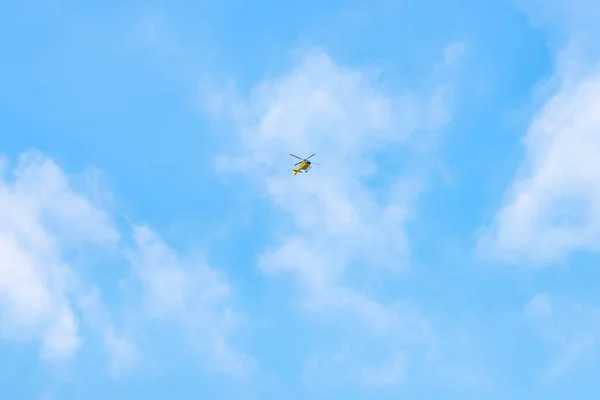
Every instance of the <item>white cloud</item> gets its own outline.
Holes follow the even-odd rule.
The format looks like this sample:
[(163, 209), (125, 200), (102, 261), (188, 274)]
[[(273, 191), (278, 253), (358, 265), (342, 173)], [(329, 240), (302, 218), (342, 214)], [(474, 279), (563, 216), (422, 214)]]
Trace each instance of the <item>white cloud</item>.
[[(96, 282), (87, 282), (80, 272), (78, 260), (84, 259), (88, 267), (97, 256), (87, 250), (102, 249), (116, 256), (123, 255), (118, 247), (121, 235), (106, 212), (94, 204), (105, 203), (108, 197), (105, 189), (97, 184), (98, 171), (88, 169), (75, 180), (68, 176), (51, 160), (36, 152), (23, 154), (18, 165), (9, 176), (9, 162), (2, 159), (2, 179), (0, 183), (0, 332), (5, 339), (41, 343), (41, 358), (48, 361), (71, 360), (88, 338), (83, 335), (91, 332), (104, 347), (109, 371), (113, 376), (121, 376), (140, 364), (142, 356), (132, 332), (120, 332), (112, 311), (107, 306)], [(193, 339), (193, 345), (203, 346), (213, 356), (214, 369), (240, 373), (245, 372), (252, 361), (232, 350), (228, 338), (238, 320), (228, 306), (232, 292), (226, 279), (200, 261), (183, 259), (147, 227), (135, 227), (134, 232), (135, 247), (128, 253), (134, 272), (144, 288), (144, 307), (129, 323), (134, 326), (149, 317), (180, 326)], [(90, 194), (90, 199), (74, 189), (74, 182), (81, 182)], [(119, 308), (131, 305), (118, 304)]]
[(81, 342), (73, 313), (68, 307), (63, 307), (54, 317), (45, 330), (42, 337), (43, 346), (42, 351), (42, 357), (51, 360), (68, 358), (72, 356), (75, 350), (79, 348)]
[(206, 265), (203, 260), (183, 258), (177, 254), (158, 236), (146, 226), (139, 226), (134, 229), (135, 247), (129, 251), (129, 257), (137, 276), (143, 287), (144, 313), (153, 320), (169, 322), (179, 326), (185, 333), (191, 344), (200, 346), (203, 353), (209, 355), (211, 366), (220, 371), (245, 376), (254, 368), (254, 361), (249, 357), (234, 350), (231, 346), (229, 337), (238, 322), (237, 316), (229, 306), (233, 292), (226, 279), (215, 270)]
[(115, 325), (110, 313), (102, 300), (100, 291), (96, 286), (79, 294), (77, 304), (87, 324), (92, 327), (95, 332), (100, 338), (104, 346), (108, 360), (108, 368), (111, 375), (116, 377), (121, 376), (129, 372), (138, 365), (141, 359), (141, 355), (138, 349), (132, 341), (121, 334), (117, 333)]
[(53, 360), (71, 358), (82, 343), (76, 317), (71, 305), (70, 294), (75, 278), (70, 267), (64, 259), (65, 252), (78, 245), (113, 245), (119, 237), (108, 216), (70, 188), (67, 176), (50, 160), (35, 152), (31, 152), (22, 156), (18, 165), (11, 176), (7, 176), (8, 162), (3, 162), (3, 178), (0, 184), (0, 312), (2, 334), (13, 339), (39, 340), (42, 345), (42, 357)]
[(480, 249), (498, 258), (523, 263), (553, 263), (563, 261), (572, 251), (600, 251), (600, 147), (600, 80), (600, 65), (597, 60), (584, 59), (582, 54), (567, 52), (562, 56), (559, 70), (556, 77), (561, 83), (557, 91), (537, 114), (524, 139), (526, 157), (507, 194), (506, 201), (495, 217), (493, 224), (480, 239)]
[(109, 372), (114, 376), (122, 375), (132, 370), (138, 362), (140, 357), (137, 347), (133, 343), (122, 336), (117, 334), (113, 329), (109, 329), (105, 335), (105, 345), (107, 350), (109, 361)]
[[(289, 239), (263, 259), (265, 269), (283, 267), (281, 262), (273, 263), (269, 258), (281, 254), (298, 274), (308, 273), (314, 280), (318, 270), (325, 280), (345, 265), (349, 259), (366, 258), (393, 269), (402, 268), (407, 250), (407, 239), (401, 226), (410, 215), (410, 206), (419, 191), (420, 183), (408, 178), (397, 179), (390, 174), (396, 171), (379, 171), (389, 179), (381, 199), (375, 198), (364, 182), (377, 171), (372, 158), (378, 153), (405, 141), (415, 130), (436, 127), (445, 120), (445, 111), (438, 108), (436, 93), (429, 100), (410, 95), (390, 96), (377, 87), (375, 78), (360, 70), (354, 70), (337, 65), (323, 52), (307, 54), (293, 71), (277, 79), (268, 80), (257, 87), (248, 99), (226, 103), (227, 96), (219, 99), (220, 111), (231, 112), (235, 120), (240, 153), (238, 157), (225, 158), (230, 166), (237, 167), (261, 185), (277, 206), (287, 211), (297, 226), (298, 237)], [(314, 161), (322, 163), (306, 175), (291, 177), (291, 166), (295, 161), (288, 153), (307, 156), (317, 152)], [(300, 254), (310, 258), (301, 264), (282, 252)], [(323, 265), (328, 254), (335, 256)], [(304, 271), (311, 265), (314, 271)], [(392, 167), (398, 170), (400, 163)]]
[[(378, 170), (375, 159), (387, 151), (402, 151), (400, 146), (416, 132), (422, 135), (443, 125), (449, 117), (443, 87), (427, 96), (417, 96), (409, 93), (396, 96), (386, 93), (377, 81), (377, 76), (365, 70), (348, 68), (337, 64), (325, 53), (317, 51), (301, 55), (293, 71), (264, 81), (245, 99), (230, 91), (211, 98), (205, 107), (216, 118), (229, 118), (234, 122), (236, 155), (219, 157), (217, 167), (242, 173), (255, 182), (278, 208), (286, 212), (292, 225), (279, 239), (278, 243), (265, 251), (258, 260), (261, 270), (270, 274), (285, 272), (294, 276), (306, 293), (301, 305), (308, 312), (341, 312), (350, 317), (353, 328), (364, 329), (385, 338), (386, 343), (425, 342), (432, 339), (427, 321), (418, 313), (402, 305), (382, 303), (354, 287), (347, 279), (349, 273), (367, 279), (381, 273), (399, 273), (407, 270), (410, 256), (410, 243), (404, 227), (413, 212), (414, 203), (420, 192), (422, 182), (418, 175), (404, 172), (402, 159), (387, 170)], [(292, 176), (291, 166), (298, 160), (289, 157), (288, 152), (304, 157), (317, 153), (313, 160), (321, 164), (307, 174)], [(373, 379), (402, 376), (403, 363), (398, 373), (370, 374)], [(368, 181), (377, 177), (384, 180), (376, 183), (377, 191)], [(398, 365), (394, 357), (390, 365)]]
[(600, 105), (600, 50), (596, 38), (600, 30), (600, 8), (596, 3), (584, 1), (572, 1), (523, 0), (518, 2), (536, 24), (542, 25), (552, 35), (559, 33), (561, 38), (556, 60), (556, 72), (549, 82), (556, 90), (537, 114), (524, 138), (526, 157), (507, 194), (505, 203), (495, 216), (494, 222), (479, 240), (480, 250), (507, 261), (548, 264), (562, 261), (574, 251), (600, 251), (600, 243), (597, 239), (600, 229), (600, 114), (596, 111)]
[(524, 316), (540, 337), (552, 350), (555, 355), (554, 360), (543, 374), (544, 380), (554, 380), (566, 373), (584, 359), (594, 355), (600, 336), (600, 312), (597, 308), (587, 307), (578, 303), (571, 303), (564, 301), (552, 301), (548, 295), (542, 293), (536, 295), (529, 301), (524, 310)]

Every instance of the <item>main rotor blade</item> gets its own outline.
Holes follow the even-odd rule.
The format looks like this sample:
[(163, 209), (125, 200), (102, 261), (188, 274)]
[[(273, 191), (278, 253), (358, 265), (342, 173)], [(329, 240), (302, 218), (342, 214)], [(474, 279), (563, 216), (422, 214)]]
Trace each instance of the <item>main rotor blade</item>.
[(297, 156), (292, 154), (291, 154), (290, 155), (298, 159), (302, 160), (303, 159)]
[(311, 162), (311, 165), (320, 165), (320, 164), (315, 162)]
[(316, 153), (312, 155), (305, 159), (307, 160), (314, 156)]
[(301, 161), (295, 164), (293, 165), (298, 165), (303, 162)]

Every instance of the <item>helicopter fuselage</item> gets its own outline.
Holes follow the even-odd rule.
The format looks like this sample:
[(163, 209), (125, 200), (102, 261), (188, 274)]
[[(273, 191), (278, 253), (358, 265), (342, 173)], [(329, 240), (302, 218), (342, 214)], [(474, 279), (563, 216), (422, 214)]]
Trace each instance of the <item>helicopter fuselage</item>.
[(303, 170), (308, 170), (310, 168), (311, 162), (306, 160), (304, 160), (299, 164), (298, 169)]
[(300, 172), (300, 173), (305, 172), (309, 170), (311, 166), (311, 162), (307, 160), (304, 160), (298, 164), (298, 167), (293, 169), (294, 175), (295, 175)]

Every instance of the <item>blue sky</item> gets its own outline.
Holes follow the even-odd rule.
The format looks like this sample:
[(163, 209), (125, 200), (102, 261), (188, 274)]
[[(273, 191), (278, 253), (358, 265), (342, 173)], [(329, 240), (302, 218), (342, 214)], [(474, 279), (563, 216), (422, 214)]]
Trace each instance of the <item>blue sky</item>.
[[(408, 2), (376, 1), (208, 2), (76, 2), (31, 0), (7, 5), (0, 17), (0, 127), (1, 135), (0, 232), (0, 386), (6, 399), (193, 399), (355, 399), (438, 398), (469, 399), (596, 398), (600, 329), (598, 253), (600, 246), (600, 46), (594, 42), (600, 23), (600, 8), (592, 2), (555, 0)], [(291, 153), (313, 157), (319, 164), (307, 174), (293, 176)]]

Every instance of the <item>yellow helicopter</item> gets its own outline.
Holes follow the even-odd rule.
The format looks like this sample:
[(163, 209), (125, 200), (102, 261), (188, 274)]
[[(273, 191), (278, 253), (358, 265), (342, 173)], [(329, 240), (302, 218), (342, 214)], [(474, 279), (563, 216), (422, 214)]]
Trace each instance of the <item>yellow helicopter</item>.
[(294, 177), (297, 173), (301, 172), (300, 173), (306, 172), (311, 169), (313, 164), (316, 165), (320, 165), (317, 163), (315, 163), (308, 160), (316, 154), (311, 155), (307, 158), (304, 159), (292, 154), (289, 154), (292, 156), (300, 160), (302, 160), (295, 164), (294, 165), (293, 171)]

